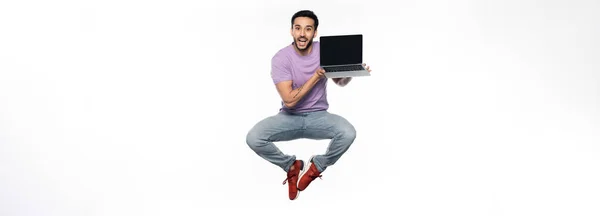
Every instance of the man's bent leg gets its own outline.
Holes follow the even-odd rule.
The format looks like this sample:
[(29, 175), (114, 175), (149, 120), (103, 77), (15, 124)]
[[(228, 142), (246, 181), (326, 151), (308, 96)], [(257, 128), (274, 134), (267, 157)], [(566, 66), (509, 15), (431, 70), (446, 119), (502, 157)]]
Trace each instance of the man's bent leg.
[(302, 131), (302, 121), (299, 116), (295, 116), (284, 112), (282, 112), (275, 115), (264, 119), (256, 124), (249, 132), (247, 136), (247, 143), (250, 147), (253, 150), (264, 159), (278, 166), (287, 172), (287, 176), (283, 183), (283, 184), (288, 183), (288, 195), (290, 200), (294, 200), (298, 197), (299, 191), (297, 187), (300, 172), (304, 169), (302, 160), (296, 160), (296, 157), (284, 154), (275, 146), (273, 142), (278, 141), (286, 141), (300, 138)]
[(356, 131), (353, 125), (344, 118), (338, 115), (327, 112), (318, 112), (313, 115), (309, 115), (307, 122), (305, 134), (307, 138), (318, 139), (331, 139), (325, 154), (317, 155), (312, 158), (319, 172), (323, 172), (327, 167), (336, 163), (343, 154), (347, 151), (354, 141), (356, 137)]
[(325, 154), (319, 155), (315, 155), (309, 162), (298, 183), (298, 190), (302, 191), (306, 189), (311, 182), (317, 177), (321, 177), (321, 173), (328, 167), (336, 163), (339, 159), (349, 148), (354, 141), (356, 136), (356, 131), (352, 124), (342, 117), (338, 115), (329, 113), (325, 111), (310, 113), (307, 117), (306, 129), (305, 134), (306, 138), (314, 139), (318, 140), (323, 139), (331, 139)]
[(291, 165), (295, 162), (296, 158), (294, 155), (286, 155), (277, 148), (273, 142), (280, 141), (287, 141), (299, 138), (302, 133), (302, 122), (298, 116), (291, 115), (284, 112), (282, 112), (273, 116), (267, 117), (256, 124), (247, 134), (246, 141), (250, 148), (257, 154), (264, 159), (280, 167), (287, 172)]

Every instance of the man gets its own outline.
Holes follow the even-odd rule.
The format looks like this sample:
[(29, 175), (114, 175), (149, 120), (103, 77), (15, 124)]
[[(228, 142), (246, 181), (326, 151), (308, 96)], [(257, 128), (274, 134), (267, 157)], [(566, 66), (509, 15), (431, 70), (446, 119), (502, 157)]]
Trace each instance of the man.
[[(272, 59), (271, 77), (282, 100), (282, 106), (277, 114), (264, 119), (256, 124), (247, 135), (246, 142), (253, 151), (265, 160), (280, 167), (287, 173), (287, 177), (282, 184), (288, 182), (289, 190), (289, 199), (293, 200), (298, 197), (299, 191), (303, 191), (316, 178), (329, 166), (333, 165), (348, 149), (355, 139), (356, 131), (352, 124), (342, 117), (328, 112), (328, 105), (326, 88), (327, 80), (324, 75), (324, 70), (320, 68), (319, 41), (312, 42), (316, 36), (319, 23), (317, 16), (310, 10), (302, 10), (293, 15), (291, 21), (292, 25), (291, 34), (294, 40), (291, 44), (279, 50)], [(305, 165), (303, 160), (299, 160), (293, 155), (287, 155), (281, 152), (273, 143), (279, 141), (288, 141), (301, 138), (314, 139), (332, 139), (325, 154), (312, 156)], [(346, 86), (352, 78), (333, 78), (333, 82), (340, 86)], [(370, 72), (369, 67), (365, 68)]]

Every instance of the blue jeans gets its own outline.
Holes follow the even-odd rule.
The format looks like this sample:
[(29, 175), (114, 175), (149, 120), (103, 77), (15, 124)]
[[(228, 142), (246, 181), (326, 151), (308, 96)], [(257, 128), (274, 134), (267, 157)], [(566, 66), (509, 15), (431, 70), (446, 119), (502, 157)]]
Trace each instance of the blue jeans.
[(273, 142), (282, 141), (288, 141), (303, 138), (316, 140), (331, 139), (325, 154), (313, 156), (313, 162), (319, 171), (322, 172), (329, 166), (335, 164), (338, 160), (349, 148), (354, 141), (356, 136), (355, 127), (344, 118), (338, 115), (330, 113), (326, 111), (319, 111), (294, 114), (283, 111), (275, 115), (266, 118), (260, 121), (248, 132), (246, 141), (249, 146), (254, 152), (267, 161), (280, 167), (287, 172), (296, 159), (295, 155), (288, 155), (283, 153), (275, 146)]

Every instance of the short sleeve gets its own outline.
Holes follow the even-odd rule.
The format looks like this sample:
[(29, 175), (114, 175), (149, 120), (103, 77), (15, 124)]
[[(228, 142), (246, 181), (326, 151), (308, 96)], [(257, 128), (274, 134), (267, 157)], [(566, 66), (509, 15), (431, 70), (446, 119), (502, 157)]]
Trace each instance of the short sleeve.
[(275, 56), (274, 56), (271, 61), (271, 76), (273, 80), (274, 84), (276, 84), (283, 81), (288, 81), (292, 80), (292, 76), (290, 67), (289, 66), (289, 60), (280, 54), (279, 54)]

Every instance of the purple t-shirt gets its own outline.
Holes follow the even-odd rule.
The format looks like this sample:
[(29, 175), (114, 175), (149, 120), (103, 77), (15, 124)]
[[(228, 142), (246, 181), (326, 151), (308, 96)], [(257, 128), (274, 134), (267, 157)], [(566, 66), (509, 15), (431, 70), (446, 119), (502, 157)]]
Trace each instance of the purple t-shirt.
[[(271, 74), (273, 81), (276, 84), (282, 81), (286, 81), (293, 80), (292, 88), (295, 89), (302, 85), (311, 78), (320, 65), (320, 46), (318, 41), (313, 41), (313, 47), (310, 53), (306, 56), (302, 56), (296, 52), (293, 43), (281, 49), (273, 56)], [(327, 79), (324, 78), (318, 81), (315, 85), (296, 105), (292, 110), (288, 108), (281, 102), (282, 105), (279, 111), (285, 111), (293, 113), (297, 113), (317, 111), (327, 110), (329, 105), (327, 99), (326, 87), (327, 83)]]

